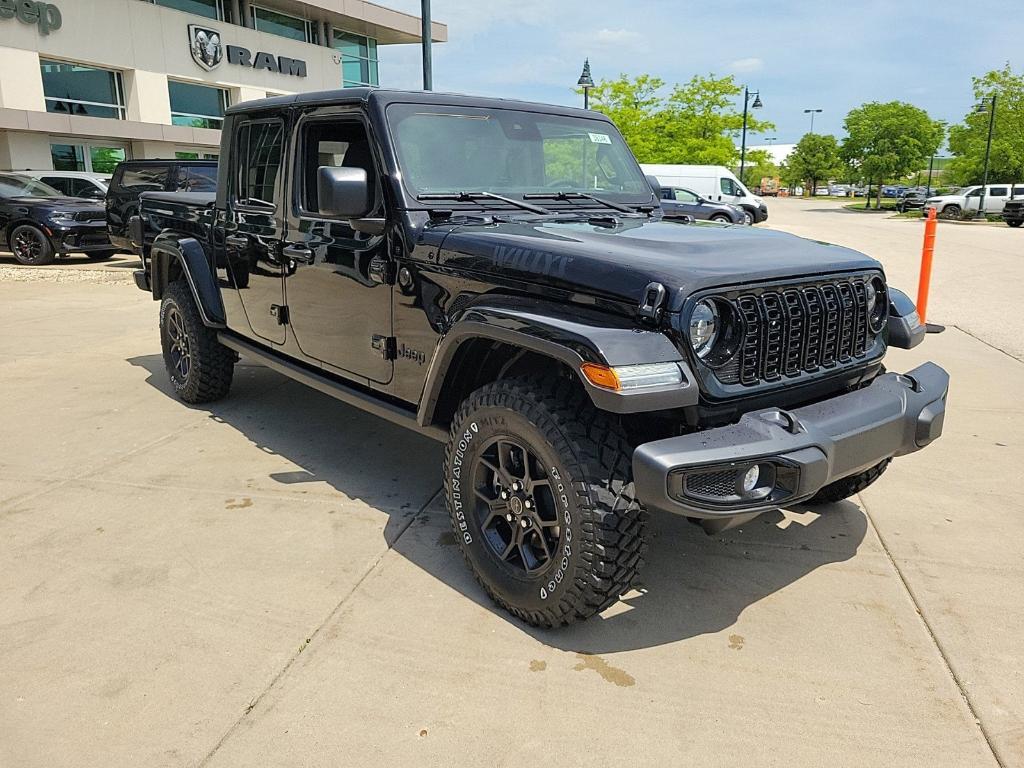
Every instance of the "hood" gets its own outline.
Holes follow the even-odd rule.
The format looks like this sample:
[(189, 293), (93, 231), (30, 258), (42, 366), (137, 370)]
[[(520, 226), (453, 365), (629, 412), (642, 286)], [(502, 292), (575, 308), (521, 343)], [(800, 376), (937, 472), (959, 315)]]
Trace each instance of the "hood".
[(881, 269), (879, 262), (851, 249), (770, 230), (749, 227), (687, 224), (662, 219), (621, 219), (614, 228), (578, 221), (540, 220), (452, 226), (442, 245), (442, 260), (446, 267), (493, 274), (497, 278), (522, 281), (638, 304), (647, 284), (660, 281), (673, 297), (669, 308), (676, 312), (691, 293), (703, 289), (853, 270)]

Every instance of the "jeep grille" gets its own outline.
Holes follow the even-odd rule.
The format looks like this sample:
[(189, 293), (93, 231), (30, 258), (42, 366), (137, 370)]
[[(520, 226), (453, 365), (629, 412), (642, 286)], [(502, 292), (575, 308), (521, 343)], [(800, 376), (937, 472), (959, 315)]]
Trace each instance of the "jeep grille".
[(717, 378), (724, 384), (741, 384), (750, 386), (842, 366), (865, 358), (872, 347), (868, 335), (866, 277), (853, 278), (773, 287), (757, 292), (733, 291), (725, 296), (742, 322), (737, 352), (729, 362), (716, 371)]

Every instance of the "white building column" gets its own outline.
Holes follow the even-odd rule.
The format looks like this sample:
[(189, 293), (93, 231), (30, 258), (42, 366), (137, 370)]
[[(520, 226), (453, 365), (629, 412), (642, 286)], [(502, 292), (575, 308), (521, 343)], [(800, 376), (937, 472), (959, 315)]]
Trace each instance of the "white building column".
[(4, 47), (0, 47), (0, 82), (0, 108), (15, 109), (34, 111), (46, 111), (40, 66), (39, 52)]
[(127, 119), (133, 121), (171, 125), (171, 111), (170, 107), (167, 75), (143, 70), (129, 70), (122, 73), (125, 92)]

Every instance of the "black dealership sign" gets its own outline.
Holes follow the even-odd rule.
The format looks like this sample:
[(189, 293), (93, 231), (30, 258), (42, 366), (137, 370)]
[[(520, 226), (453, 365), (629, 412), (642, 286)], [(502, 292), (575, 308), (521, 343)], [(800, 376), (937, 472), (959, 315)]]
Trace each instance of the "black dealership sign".
[(210, 72), (222, 62), (225, 46), (228, 63), (255, 69), (261, 69), (276, 73), (301, 77), (307, 77), (307, 66), (305, 61), (284, 56), (278, 56), (265, 52), (252, 53), (248, 48), (232, 45), (223, 45), (219, 31), (194, 24), (188, 27), (189, 44), (192, 57), (198, 66)]

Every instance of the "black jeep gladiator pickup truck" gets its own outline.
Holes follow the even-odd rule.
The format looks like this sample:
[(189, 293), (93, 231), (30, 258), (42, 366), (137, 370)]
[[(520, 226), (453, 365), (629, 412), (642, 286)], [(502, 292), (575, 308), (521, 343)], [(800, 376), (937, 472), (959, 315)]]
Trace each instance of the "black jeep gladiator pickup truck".
[(715, 532), (786, 504), (835, 501), (854, 494), (879, 478), (893, 458), (924, 448), (941, 434), (949, 377), (931, 362), (902, 375), (882, 368), (887, 346), (912, 348), (926, 333), (908, 297), (888, 287), (879, 263), (857, 252), (772, 231), (663, 220), (657, 197), (613, 124), (602, 115), (576, 109), (464, 96), (351, 89), (278, 97), (232, 106), (225, 118), (216, 193), (146, 193), (132, 229), (137, 246), (147, 226), (159, 231), (135, 281), (160, 302), (161, 345), (171, 383), (183, 401), (196, 404), (225, 397), (240, 353), (332, 396), (446, 443), (444, 485), (452, 526), (470, 568), (496, 603), (536, 626), (560, 625), (598, 613), (628, 590), (642, 562), (647, 509), (686, 515)]

